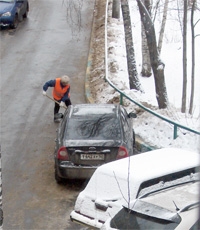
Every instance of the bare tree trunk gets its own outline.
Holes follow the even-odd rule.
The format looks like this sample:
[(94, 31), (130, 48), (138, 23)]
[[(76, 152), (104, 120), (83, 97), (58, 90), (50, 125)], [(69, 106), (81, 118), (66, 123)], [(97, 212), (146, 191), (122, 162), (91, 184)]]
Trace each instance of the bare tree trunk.
[(151, 69), (151, 65), (149, 51), (147, 43), (146, 36), (143, 24), (141, 24), (142, 30), (141, 28), (142, 44), (142, 65), (141, 76), (146, 77), (150, 77), (152, 74)]
[(112, 18), (114, 18), (119, 19), (120, 17), (120, 0), (113, 0), (112, 9)]
[(135, 58), (135, 53), (133, 44), (132, 33), (132, 29), (130, 15), (129, 7), (128, 2), (127, 0), (121, 0), (121, 5), (124, 23), (125, 37), (126, 47), (127, 59), (128, 71), (129, 77), (129, 81), (130, 89), (134, 89), (138, 90), (142, 92), (143, 91), (141, 85), (139, 81), (138, 76)]
[(181, 112), (184, 113), (186, 112), (186, 106), (187, 90), (187, 1), (184, 1), (184, 8), (183, 25), (183, 80), (182, 97), (182, 103)]
[[(146, 36), (143, 24), (141, 24), (141, 28), (142, 44), (142, 66), (141, 75), (144, 77), (150, 77), (152, 74), (151, 69), (151, 65), (149, 53), (149, 49), (148, 48)], [(143, 1), (145, 5), (145, 6), (149, 12), (150, 16), (151, 14), (151, 5), (150, 0), (143, 0)]]
[(168, 99), (165, 82), (164, 73), (164, 63), (160, 60), (157, 48), (157, 45), (155, 31), (151, 18), (146, 8), (142, 2), (140, 1), (142, 0), (137, 0), (138, 5), (142, 22), (144, 26), (148, 45), (150, 56), (151, 64), (154, 75), (155, 82), (156, 96), (157, 101), (160, 109), (166, 108), (168, 104)]
[(169, 0), (165, 0), (163, 15), (162, 23), (161, 25), (161, 29), (159, 34), (158, 49), (159, 55), (161, 52), (162, 45), (164, 33), (166, 21), (167, 20), (167, 16), (168, 6)]
[[(155, 6), (154, 9), (154, 16), (152, 18), (153, 24), (155, 21), (158, 9), (159, 8), (160, 0), (156, 0)], [(153, 2), (153, 0), (151, 1)], [(154, 3), (152, 3), (152, 4), (153, 4)], [(151, 16), (152, 16), (152, 15), (151, 14)]]
[(183, 35), (183, 27), (182, 22), (183, 24), (182, 15), (182, 9), (179, 3), (179, 1), (177, 1), (177, 5), (178, 19), (180, 26), (182, 37)]
[(191, 72), (192, 70), (191, 75), (191, 93), (190, 98), (189, 113), (192, 114), (193, 107), (194, 95), (194, 91), (195, 75), (195, 42), (194, 25), (194, 12), (195, 8), (196, 0), (192, 0), (194, 1), (190, 4), (192, 4), (191, 13), (191, 32), (192, 48), (192, 67)]

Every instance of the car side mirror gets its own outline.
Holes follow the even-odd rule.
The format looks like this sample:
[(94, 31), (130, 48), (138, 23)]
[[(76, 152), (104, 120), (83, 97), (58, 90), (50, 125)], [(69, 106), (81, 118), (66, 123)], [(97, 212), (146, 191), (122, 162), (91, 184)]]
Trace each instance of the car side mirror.
[(136, 114), (131, 112), (131, 113), (128, 114), (128, 118), (136, 118), (138, 116)]

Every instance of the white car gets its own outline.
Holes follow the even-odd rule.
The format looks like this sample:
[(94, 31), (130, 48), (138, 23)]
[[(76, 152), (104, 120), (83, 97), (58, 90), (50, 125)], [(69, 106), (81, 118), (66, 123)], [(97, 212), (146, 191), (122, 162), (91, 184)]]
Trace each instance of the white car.
[(200, 185), (198, 172), (197, 175), (197, 182), (195, 179), (195, 174), (193, 174), (194, 180), (193, 182), (186, 182), (184, 179), (179, 185), (171, 186), (165, 189), (158, 189), (149, 193), (146, 197), (142, 197), (131, 202), (129, 205), (125, 204), (121, 210), (112, 218), (109, 218), (106, 222), (101, 228), (101, 230), (114, 230), (119, 229), (128, 230), (132, 230), (136, 229), (140, 230), (149, 229), (153, 230), (162, 229), (173, 229), (177, 230), (190, 229), (197, 229), (199, 218), (199, 206), (200, 202), (199, 197), (199, 191)]
[[(169, 180), (168, 183), (164, 183), (164, 185), (170, 186), (170, 183), (180, 183), (176, 181), (187, 173), (187, 175), (194, 173), (199, 165), (199, 154), (185, 150), (176, 148), (164, 148), (132, 156), (127, 158), (102, 165), (96, 170), (85, 188), (78, 196), (73, 210), (70, 215), (71, 220), (85, 225), (97, 228), (101, 228), (108, 218), (113, 218), (126, 202), (128, 205), (131, 201), (147, 194), (153, 189), (158, 186), (162, 186), (163, 181)], [(191, 181), (193, 180), (191, 176)]]

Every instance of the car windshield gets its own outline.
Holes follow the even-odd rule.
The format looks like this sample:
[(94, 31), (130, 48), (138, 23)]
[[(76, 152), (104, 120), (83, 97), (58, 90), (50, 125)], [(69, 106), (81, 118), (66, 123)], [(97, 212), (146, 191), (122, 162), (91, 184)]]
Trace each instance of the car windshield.
[(65, 132), (65, 137), (70, 140), (119, 140), (121, 135), (120, 126), (119, 120), (117, 119), (115, 114), (99, 114), (101, 115), (94, 114), (90, 114), (92, 115), (84, 116), (72, 116), (69, 123), (67, 125)]
[[(166, 229), (170, 230), (175, 229), (178, 225), (182, 219), (176, 218), (180, 220), (175, 222), (174, 221), (168, 220), (160, 219), (146, 215), (144, 215), (124, 208), (120, 210), (111, 221), (110, 224), (112, 228), (121, 229), (128, 229), (126, 230), (137, 229), (145, 230), (156, 229), (162, 230)], [(179, 217), (178, 214), (177, 217)]]

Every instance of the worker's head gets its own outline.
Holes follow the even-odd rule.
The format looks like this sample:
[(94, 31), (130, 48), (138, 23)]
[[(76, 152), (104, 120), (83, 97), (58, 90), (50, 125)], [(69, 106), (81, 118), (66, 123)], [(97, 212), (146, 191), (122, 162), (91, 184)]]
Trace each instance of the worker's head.
[(61, 77), (61, 82), (63, 86), (64, 84), (64, 86), (68, 84), (69, 84), (70, 78), (66, 75), (65, 75)]

